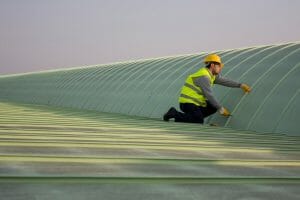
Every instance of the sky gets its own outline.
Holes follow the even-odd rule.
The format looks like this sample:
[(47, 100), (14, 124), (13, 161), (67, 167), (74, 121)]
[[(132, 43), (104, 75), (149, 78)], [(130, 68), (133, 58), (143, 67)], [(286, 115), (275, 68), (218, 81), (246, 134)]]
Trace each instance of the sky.
[(133, 60), (213, 51), (244, 47), (300, 41), (300, 17), (299, 13), (300, 5), (300, 0), (254, 0), (248, 1), (232, 0), (102, 0), (0, 0), (0, 75), (91, 65)]

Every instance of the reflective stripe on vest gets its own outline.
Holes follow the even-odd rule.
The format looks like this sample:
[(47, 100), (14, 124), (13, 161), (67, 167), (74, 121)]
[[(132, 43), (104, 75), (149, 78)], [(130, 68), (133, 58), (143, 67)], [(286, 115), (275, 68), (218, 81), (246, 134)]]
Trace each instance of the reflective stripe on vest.
[(215, 80), (215, 76), (211, 75), (207, 68), (202, 68), (197, 72), (188, 76), (184, 85), (182, 88), (181, 93), (179, 99), (179, 103), (192, 103), (198, 106), (206, 107), (206, 100), (207, 100), (203, 94), (202, 89), (194, 84), (194, 79), (198, 78), (202, 76), (206, 76), (209, 78), (211, 86), (212, 86)]

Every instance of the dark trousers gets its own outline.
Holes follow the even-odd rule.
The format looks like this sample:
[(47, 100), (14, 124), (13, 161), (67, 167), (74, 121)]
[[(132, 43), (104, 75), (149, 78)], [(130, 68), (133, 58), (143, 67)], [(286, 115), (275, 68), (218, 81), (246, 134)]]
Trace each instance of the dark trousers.
[(207, 103), (207, 107), (203, 107), (190, 103), (180, 103), (180, 109), (184, 112), (177, 112), (177, 114), (175, 116), (175, 122), (179, 122), (198, 123), (203, 123), (205, 118), (213, 114), (218, 110), (214, 107), (208, 102)]

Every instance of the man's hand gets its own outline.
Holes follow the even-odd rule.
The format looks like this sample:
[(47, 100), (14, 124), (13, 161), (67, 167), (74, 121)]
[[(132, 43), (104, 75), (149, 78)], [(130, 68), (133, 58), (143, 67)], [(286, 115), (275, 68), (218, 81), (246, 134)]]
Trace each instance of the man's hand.
[(240, 88), (246, 93), (252, 92), (251, 91), (251, 87), (246, 84), (241, 84)]
[(230, 113), (226, 108), (222, 107), (219, 111), (220, 114), (227, 117), (232, 115)]

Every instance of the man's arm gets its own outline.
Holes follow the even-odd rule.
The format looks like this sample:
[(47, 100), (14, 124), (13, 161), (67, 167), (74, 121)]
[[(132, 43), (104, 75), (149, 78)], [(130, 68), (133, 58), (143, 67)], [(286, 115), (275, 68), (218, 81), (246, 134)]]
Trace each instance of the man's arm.
[(209, 78), (205, 76), (200, 76), (202, 77), (196, 78), (193, 80), (195, 85), (196, 85), (202, 89), (203, 94), (212, 105), (219, 110), (219, 109), (223, 108), (222, 107), (219, 103), (215, 98), (212, 93), (211, 86), (210, 87), (210, 82)]
[(237, 82), (224, 77), (218, 76), (217, 76), (214, 82), (216, 84), (217, 84), (229, 87), (237, 88), (241, 87), (241, 83), (239, 83)]

